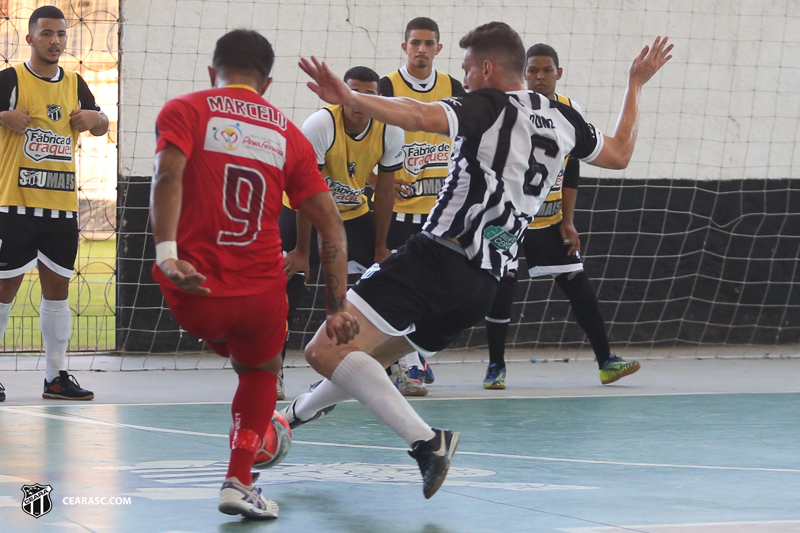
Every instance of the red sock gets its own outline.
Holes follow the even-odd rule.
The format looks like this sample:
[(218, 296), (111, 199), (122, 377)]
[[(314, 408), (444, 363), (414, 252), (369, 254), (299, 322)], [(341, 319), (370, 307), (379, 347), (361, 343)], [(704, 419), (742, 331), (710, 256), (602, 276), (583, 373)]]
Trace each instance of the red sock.
[(235, 477), (246, 486), (252, 484), (251, 468), (256, 454), (266, 433), (267, 426), (271, 421), (277, 400), (277, 375), (267, 371), (249, 371), (239, 374), (239, 384), (232, 403), (232, 413), (234, 424), (234, 442), (232, 446), (229, 468), (226, 477)]

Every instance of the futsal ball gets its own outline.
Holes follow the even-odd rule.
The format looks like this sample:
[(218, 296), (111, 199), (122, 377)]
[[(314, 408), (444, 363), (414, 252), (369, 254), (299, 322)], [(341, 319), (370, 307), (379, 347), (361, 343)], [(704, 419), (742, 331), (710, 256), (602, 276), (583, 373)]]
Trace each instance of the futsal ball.
[[(280, 464), (288, 454), (291, 448), (292, 442), (292, 434), (288, 423), (278, 411), (274, 411), (271, 422), (267, 427), (267, 431), (263, 442), (254, 460), (253, 469), (260, 470), (264, 470)], [(232, 438), (233, 427), (229, 436)]]
[(268, 426), (264, 441), (261, 448), (255, 458), (253, 468), (261, 470), (270, 468), (282, 462), (288, 454), (291, 448), (292, 442), (292, 437), (291, 430), (288, 423), (278, 411), (275, 411), (272, 418), (271, 422)]

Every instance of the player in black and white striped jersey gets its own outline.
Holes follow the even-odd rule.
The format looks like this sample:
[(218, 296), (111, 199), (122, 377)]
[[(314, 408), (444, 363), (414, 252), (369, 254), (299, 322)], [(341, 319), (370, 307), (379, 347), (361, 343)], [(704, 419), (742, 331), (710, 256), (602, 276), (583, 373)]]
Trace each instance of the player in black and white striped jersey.
[[(580, 164), (576, 158), (568, 158), (563, 171), (563, 180), (558, 179), (545, 200), (543, 205), (526, 231), (522, 242), (530, 277), (551, 275), (569, 300), (575, 318), (591, 343), (599, 368), (600, 379), (603, 384), (611, 383), (638, 370), (641, 365), (636, 361), (625, 361), (611, 353), (604, 322), (594, 288), (583, 270), (580, 237), (574, 226), (574, 210), (580, 173)], [(516, 264), (509, 273), (500, 280), (494, 302), (485, 319), (490, 360), (483, 383), (485, 389), (505, 389), (506, 366), (504, 358), (506, 338), (516, 286)], [(557, 81), (561, 78), (562, 72), (556, 50), (544, 43), (538, 43), (529, 48), (526, 54), (525, 80), (529, 89), (574, 108), (582, 114), (580, 107), (572, 100), (555, 92)]]
[(464, 51), (465, 88), (471, 93), (430, 104), (410, 100), (355, 94), (322, 62), (302, 59), (300, 67), (316, 81), (308, 86), (325, 101), (354, 107), (379, 121), (400, 126), (407, 131), (432, 131), (456, 138), (449, 175), (422, 233), (412, 237), (400, 251), (369, 270), (347, 296), (351, 311), (360, 324), (360, 333), (348, 345), (332, 345), (322, 329), (306, 347), (306, 358), (314, 369), (327, 378), (312, 392), (298, 397), (284, 412), (295, 428), (320, 416), (321, 409), (354, 396), (409, 444), (422, 472), (424, 496), (429, 497), (442, 485), (460, 434), (444, 430), (434, 430), (421, 419), (392, 384), (383, 368), (414, 348), (428, 354), (442, 349), (462, 331), (484, 317), (493, 299), (498, 281), (516, 255), (517, 241), (547, 195), (568, 154), (605, 168), (625, 168), (630, 160), (637, 135), (639, 102), (642, 86), (671, 58), (667, 39), (657, 38), (651, 48), (646, 46), (632, 64), (622, 111), (613, 136), (603, 136), (573, 109), (524, 88), (525, 49), (518, 34), (505, 23), (494, 22), (476, 28), (459, 41)]

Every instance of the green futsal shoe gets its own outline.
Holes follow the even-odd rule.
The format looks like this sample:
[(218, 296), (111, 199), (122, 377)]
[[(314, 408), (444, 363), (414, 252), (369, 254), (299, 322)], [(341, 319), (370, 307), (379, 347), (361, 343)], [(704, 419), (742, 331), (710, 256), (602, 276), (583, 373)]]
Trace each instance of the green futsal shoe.
[(497, 363), (493, 363), (488, 366), (485, 378), (483, 382), (484, 389), (505, 389), (505, 383), (506, 371), (505, 367), (501, 368)]
[(620, 358), (612, 354), (599, 372), (600, 379), (602, 384), (609, 384), (638, 371), (642, 365), (637, 361), (627, 362)]

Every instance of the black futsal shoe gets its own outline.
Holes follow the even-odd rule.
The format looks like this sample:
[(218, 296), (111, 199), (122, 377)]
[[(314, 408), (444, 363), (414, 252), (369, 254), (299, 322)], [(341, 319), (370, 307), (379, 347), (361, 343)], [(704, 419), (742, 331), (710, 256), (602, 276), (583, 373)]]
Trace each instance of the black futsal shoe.
[(423, 479), (423, 490), (425, 498), (429, 499), (436, 493), (443, 483), (447, 474), (451, 460), (456, 450), (461, 433), (432, 428), (436, 435), (428, 441), (417, 441), (412, 445), (412, 449), (408, 452), (410, 456), (417, 460)]
[(42, 397), (46, 399), (77, 400), (92, 400), (94, 396), (93, 392), (85, 389), (81, 388), (74, 376), (70, 374), (66, 371), (62, 370), (56, 378), (49, 382), (45, 378), (44, 383), (44, 389)]

